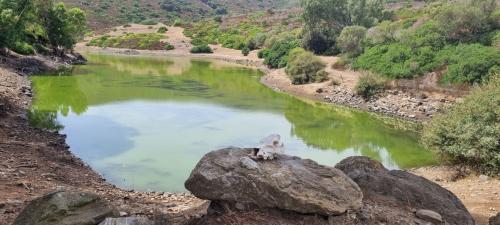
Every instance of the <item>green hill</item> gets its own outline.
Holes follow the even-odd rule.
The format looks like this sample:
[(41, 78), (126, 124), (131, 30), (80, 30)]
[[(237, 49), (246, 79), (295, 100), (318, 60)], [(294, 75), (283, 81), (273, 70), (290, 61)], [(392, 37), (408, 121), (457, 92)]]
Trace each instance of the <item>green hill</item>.
[(74, 6), (81, 8), (87, 12), (90, 27), (94, 29), (100, 29), (126, 23), (145, 23), (158, 21), (163, 22), (170, 23), (178, 19), (186, 21), (191, 21), (213, 16), (218, 15), (236, 15), (260, 10), (275, 9), (279, 9), (297, 6), (300, 0), (63, 0), (67, 5)]

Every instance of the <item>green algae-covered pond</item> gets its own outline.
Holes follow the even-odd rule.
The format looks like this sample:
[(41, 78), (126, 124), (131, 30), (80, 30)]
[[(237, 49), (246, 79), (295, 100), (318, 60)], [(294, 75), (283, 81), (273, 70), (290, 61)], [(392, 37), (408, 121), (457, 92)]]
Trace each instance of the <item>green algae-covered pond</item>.
[(139, 190), (172, 191), (184, 191), (183, 185), (191, 170), (202, 156), (209, 151), (228, 146), (254, 147), (262, 137), (275, 133), (281, 134), (288, 154), (312, 159), (322, 164), (332, 166), (347, 156), (364, 155), (380, 161), (388, 168), (406, 168), (432, 164), (434, 160), (433, 154), (418, 144), (418, 134), (397, 128), (407, 125), (402, 122), (389, 119), (382, 119), (369, 113), (353, 111), (340, 107), (302, 101), (288, 95), (275, 92), (259, 83), (261, 73), (255, 70), (220, 62), (187, 58), (166, 58), (88, 55), (89, 64), (75, 67), (64, 75), (40, 75), (32, 78), (35, 94), (30, 118), (35, 125), (57, 130), (66, 135), (72, 152), (84, 160), (109, 181), (121, 187)]

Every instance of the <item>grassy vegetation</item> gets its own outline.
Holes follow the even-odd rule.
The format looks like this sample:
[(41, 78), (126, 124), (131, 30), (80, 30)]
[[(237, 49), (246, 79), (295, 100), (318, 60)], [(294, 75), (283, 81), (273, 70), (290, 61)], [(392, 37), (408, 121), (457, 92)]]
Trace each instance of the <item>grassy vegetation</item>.
[(452, 163), (470, 166), (484, 173), (494, 175), (500, 174), (500, 113), (499, 109), (500, 101), (500, 72), (491, 77), (488, 83), (474, 89), (472, 93), (465, 98), (463, 102), (455, 104), (452, 108), (434, 118), (431, 122), (425, 125), (422, 140), (425, 145), (430, 148), (435, 150), (442, 155), (444, 159)]
[(403, 78), (410, 78), (437, 70), (442, 70), (444, 74), (442, 82), (451, 83), (478, 83), (487, 78), (491, 69), (500, 65), (500, 53), (496, 47), (496, 37), (498, 33), (498, 18), (499, 10), (494, 6), (495, 2), (491, 0), (471, 1), (464, 0), (454, 4), (441, 2), (431, 4), (419, 10), (409, 10), (405, 8), (395, 12), (396, 18), (392, 21), (386, 21), (369, 30), (365, 38), (365, 44), (362, 55), (354, 59), (353, 68), (373, 71), (392, 79)]
[(325, 81), (327, 78), (327, 73), (324, 71), (325, 65), (320, 58), (316, 56), (312, 53), (305, 50), (301, 48), (296, 48), (290, 51), (287, 66), (285, 71), (291, 79), (293, 84), (304, 84), (308, 83)]
[(212, 49), (209, 46), (205, 44), (200, 44), (202, 45), (198, 45), (194, 47), (189, 51), (192, 53), (198, 54), (201, 53), (213, 53)]
[(164, 26), (160, 27), (157, 31), (157, 33), (158, 33), (162, 34), (167, 32), (168, 30), (168, 28)]
[(104, 47), (122, 48), (126, 48), (144, 50), (148, 49), (149, 50), (159, 50), (166, 49), (170, 44), (159, 41), (166, 37), (160, 34), (154, 33), (142, 33), (140, 34), (128, 34), (121, 36), (113, 37), (106, 35), (96, 38), (92, 40), (87, 44), (90, 46), (96, 46), (106, 48)]
[(363, 98), (368, 99), (378, 94), (384, 90), (386, 86), (386, 79), (383, 78), (373, 73), (367, 72), (368, 73), (363, 73), (360, 77), (355, 87), (356, 94), (357, 94), (363, 97)]

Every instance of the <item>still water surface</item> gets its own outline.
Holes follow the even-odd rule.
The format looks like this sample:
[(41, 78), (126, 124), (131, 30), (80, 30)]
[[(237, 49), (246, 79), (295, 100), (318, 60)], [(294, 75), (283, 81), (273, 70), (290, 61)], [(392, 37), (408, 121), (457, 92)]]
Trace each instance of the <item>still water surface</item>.
[(288, 154), (312, 159), (322, 164), (333, 166), (343, 158), (355, 155), (365, 155), (381, 161), (388, 168), (404, 168), (434, 164), (433, 154), (418, 145), (418, 134), (396, 128), (406, 125), (400, 122), (379, 118), (367, 113), (315, 103), (308, 103), (287, 95), (275, 92), (259, 83), (261, 72), (220, 62), (185, 58), (164, 58), (88, 55), (89, 64), (76, 67), (65, 75), (44, 75), (32, 77), (36, 97), (29, 117), (35, 125), (57, 130), (67, 135), (67, 142), (73, 152), (112, 182), (121, 187), (139, 190), (174, 191), (184, 191), (183, 183), (198, 160), (209, 151), (228, 146), (251, 147), (256, 146), (261, 138), (272, 133), (281, 134)]

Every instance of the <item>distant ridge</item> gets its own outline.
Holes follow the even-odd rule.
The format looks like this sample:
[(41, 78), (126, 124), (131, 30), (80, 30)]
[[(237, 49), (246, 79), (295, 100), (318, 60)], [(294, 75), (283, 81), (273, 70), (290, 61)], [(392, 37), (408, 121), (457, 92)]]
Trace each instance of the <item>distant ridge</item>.
[(95, 30), (103, 29), (122, 24), (131, 23), (147, 23), (153, 21), (157, 21), (170, 23), (178, 19), (189, 21), (197, 20), (218, 15), (233, 15), (271, 9), (282, 9), (299, 5), (300, 0), (60, 0), (68, 5), (81, 8), (86, 11), (89, 19), (89, 26)]

